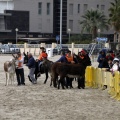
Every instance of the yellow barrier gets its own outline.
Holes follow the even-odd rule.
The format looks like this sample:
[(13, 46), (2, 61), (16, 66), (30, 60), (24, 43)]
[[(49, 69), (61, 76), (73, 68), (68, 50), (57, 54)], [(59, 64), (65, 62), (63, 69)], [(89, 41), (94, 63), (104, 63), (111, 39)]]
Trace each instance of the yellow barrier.
[(115, 73), (114, 79), (115, 77), (114, 82), (114, 96), (111, 97), (113, 98), (117, 98), (115, 99), (120, 100), (120, 74), (117, 70)]
[(104, 85), (108, 86), (107, 87), (108, 92), (111, 96), (111, 98), (116, 98), (114, 99), (120, 100), (120, 74), (117, 70), (115, 73), (113, 78), (113, 74), (112, 76), (111, 72), (104, 71), (106, 70), (104, 69), (96, 68), (89, 66), (86, 68), (85, 81), (86, 79), (86, 85), (87, 87), (96, 88), (101, 88), (99, 89), (103, 88)]
[(88, 87), (92, 87), (93, 85), (93, 78), (92, 74), (93, 70), (93, 67), (89, 66), (86, 68), (85, 81), (86, 79), (86, 86)]
[(96, 81), (98, 86), (98, 88), (102, 88), (103, 87), (102, 78), (102, 70), (99, 68), (97, 68), (97, 74), (96, 72), (97, 76), (97, 77)]

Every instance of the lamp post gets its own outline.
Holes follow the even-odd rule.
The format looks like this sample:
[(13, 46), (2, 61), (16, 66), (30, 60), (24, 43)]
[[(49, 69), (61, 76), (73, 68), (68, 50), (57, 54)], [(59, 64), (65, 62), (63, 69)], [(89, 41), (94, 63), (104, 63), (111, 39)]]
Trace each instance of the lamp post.
[(60, 47), (62, 44), (62, 12), (63, 0), (60, 0)]
[(99, 43), (100, 38), (100, 34), (101, 30), (99, 29), (98, 29), (98, 35), (99, 39), (98, 40), (98, 45)]
[(100, 38), (100, 34), (101, 30), (99, 28), (98, 31), (99, 36)]
[(69, 44), (70, 42), (70, 35), (71, 29), (69, 27), (68, 31), (69, 35)]
[(16, 45), (17, 43), (17, 36), (18, 28), (15, 29), (16, 33)]

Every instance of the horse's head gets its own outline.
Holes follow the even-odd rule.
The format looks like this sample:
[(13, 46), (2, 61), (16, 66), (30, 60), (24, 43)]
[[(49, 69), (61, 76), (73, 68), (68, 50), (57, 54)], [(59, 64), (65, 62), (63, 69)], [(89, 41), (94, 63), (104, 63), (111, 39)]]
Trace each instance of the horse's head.
[(43, 68), (49, 71), (51, 70), (51, 66), (53, 65), (53, 62), (47, 59), (44, 59), (42, 65), (42, 67), (45, 67)]
[(13, 57), (16, 61), (18, 59), (18, 55), (16, 55), (12, 54)]

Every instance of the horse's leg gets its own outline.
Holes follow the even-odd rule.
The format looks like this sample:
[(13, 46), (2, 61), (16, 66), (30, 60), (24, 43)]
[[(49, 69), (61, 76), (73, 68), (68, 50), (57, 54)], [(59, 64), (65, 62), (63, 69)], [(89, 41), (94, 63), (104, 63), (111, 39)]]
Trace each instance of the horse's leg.
[(70, 88), (73, 88), (72, 83), (72, 82), (74, 78), (70, 78)]
[(51, 79), (52, 81), (50, 82), (53, 82), (53, 86), (56, 87), (57, 87), (56, 81), (58, 77), (58, 74), (54, 73), (53, 75), (52, 73)]
[(78, 89), (81, 89), (81, 78), (78, 78)]
[(7, 80), (6, 85), (7, 87), (10, 79), (10, 73), (7, 74)]
[(65, 76), (64, 75), (60, 76), (60, 79), (58, 81), (58, 89), (60, 89), (60, 84), (61, 82), (62, 89), (66, 89), (64, 87), (65, 83), (64, 85), (64, 80)]
[(65, 81), (66, 88), (68, 88), (70, 81), (69, 83), (70, 80), (69, 79), (71, 78), (67, 77), (66, 78), (66, 83)]
[(5, 73), (6, 77), (6, 82), (5, 86), (7, 86), (7, 83), (8, 77), (7, 73)]
[(44, 84), (46, 84), (48, 77), (48, 71), (46, 71), (45, 75), (46, 73), (46, 78), (44, 82)]
[(62, 81), (58, 80), (58, 89), (60, 89), (60, 82)]
[(50, 86), (52, 86), (52, 82), (53, 80), (51, 76), (51, 79)]
[(12, 72), (10, 75), (10, 80), (12, 86)]

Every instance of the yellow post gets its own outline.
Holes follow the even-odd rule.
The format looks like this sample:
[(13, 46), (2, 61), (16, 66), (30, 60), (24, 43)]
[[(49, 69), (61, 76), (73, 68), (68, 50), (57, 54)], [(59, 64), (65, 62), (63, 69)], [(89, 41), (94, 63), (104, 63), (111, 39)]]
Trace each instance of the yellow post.
[(89, 66), (86, 68), (86, 75), (85, 73), (86, 79), (86, 86), (91, 87), (93, 86), (93, 78), (92, 80), (93, 76), (92, 77), (93, 73), (92, 75), (93, 69), (93, 67)]

